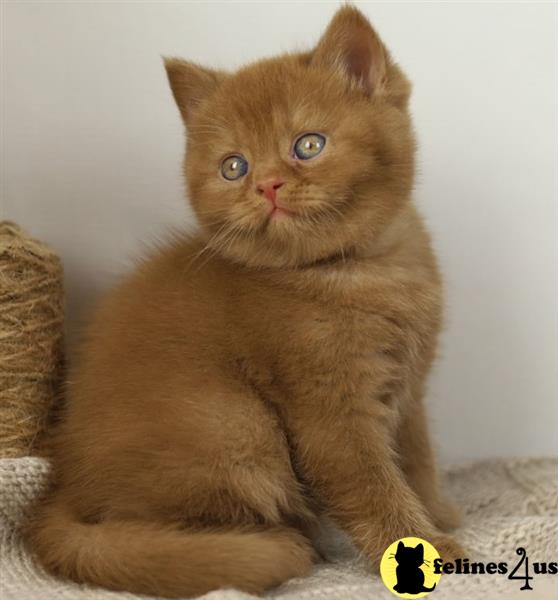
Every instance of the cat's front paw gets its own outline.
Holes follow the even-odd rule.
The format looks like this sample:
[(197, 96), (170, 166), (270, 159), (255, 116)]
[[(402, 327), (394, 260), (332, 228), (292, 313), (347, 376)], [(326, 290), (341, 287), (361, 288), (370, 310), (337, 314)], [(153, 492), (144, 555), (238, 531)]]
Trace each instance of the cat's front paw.
[(439, 535), (429, 540), (436, 549), (444, 562), (454, 562), (458, 558), (464, 558), (466, 555), (464, 550), (458, 542), (448, 535)]

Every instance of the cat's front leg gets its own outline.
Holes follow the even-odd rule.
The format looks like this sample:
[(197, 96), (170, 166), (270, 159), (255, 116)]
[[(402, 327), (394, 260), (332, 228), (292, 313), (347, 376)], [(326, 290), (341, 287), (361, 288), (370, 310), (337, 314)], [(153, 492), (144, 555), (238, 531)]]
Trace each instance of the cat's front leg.
[(324, 401), (307, 397), (284, 406), (284, 417), (294, 448), (297, 467), (326, 507), (329, 516), (351, 535), (354, 542), (377, 567), (385, 550), (393, 541), (406, 536), (420, 537), (433, 543), (446, 561), (463, 555), (459, 545), (435, 527), (420, 500), (408, 484), (397, 462), (392, 446), (389, 409), (378, 399), (365, 407), (347, 397)]
[(402, 469), (412, 489), (417, 493), (435, 524), (443, 531), (449, 531), (459, 526), (460, 516), (457, 507), (445, 496), (440, 488), (435, 458), (430, 441), (424, 406), (421, 393), (416, 392), (413, 396), (410, 403), (404, 408), (397, 432), (397, 448)]

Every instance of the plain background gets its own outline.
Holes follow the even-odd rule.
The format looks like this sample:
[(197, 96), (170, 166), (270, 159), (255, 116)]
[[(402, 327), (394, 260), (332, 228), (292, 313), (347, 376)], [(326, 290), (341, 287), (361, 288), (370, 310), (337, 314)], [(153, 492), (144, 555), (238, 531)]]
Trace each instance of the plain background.
[[(369, 16), (414, 83), (413, 109), (420, 145), (416, 198), (431, 228), (447, 282), (447, 317), (440, 358), (431, 381), (429, 407), (444, 461), (503, 455), (558, 455), (558, 225), (557, 212), (558, 120), (558, 16), (556, 3), (356, 3)], [(171, 225), (193, 226), (193, 218), (184, 201), (180, 171), (184, 141), (182, 127), (165, 78), (160, 55), (176, 55), (231, 69), (249, 60), (315, 44), (338, 3), (311, 3), (15, 2), (2, 4), (2, 217), (14, 220), (58, 250), (65, 262), (70, 339), (99, 293), (133, 265), (133, 259)]]

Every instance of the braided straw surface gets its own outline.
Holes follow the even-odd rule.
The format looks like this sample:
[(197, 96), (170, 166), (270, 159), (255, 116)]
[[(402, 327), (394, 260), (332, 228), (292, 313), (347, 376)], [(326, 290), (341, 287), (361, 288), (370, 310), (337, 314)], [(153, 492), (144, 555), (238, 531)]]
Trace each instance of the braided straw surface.
[(63, 353), (63, 294), (61, 261), (55, 253), (43, 244), (29, 238), (17, 225), (3, 220), (0, 224), (0, 458), (20, 457), (31, 454), (36, 450), (40, 435), (45, 429), (49, 412), (58, 391), (62, 373)]

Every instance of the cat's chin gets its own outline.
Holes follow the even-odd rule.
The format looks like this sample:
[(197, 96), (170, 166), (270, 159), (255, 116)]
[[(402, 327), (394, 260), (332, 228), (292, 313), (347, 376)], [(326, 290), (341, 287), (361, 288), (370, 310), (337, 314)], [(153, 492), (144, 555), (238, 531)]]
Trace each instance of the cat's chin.
[(276, 208), (268, 214), (266, 218), (264, 227), (263, 229), (265, 234), (273, 236), (278, 233), (283, 235), (288, 234), (296, 228), (298, 216), (291, 210), (283, 208)]
[(301, 214), (294, 211), (269, 214), (257, 224), (253, 223), (236, 236), (231, 243), (222, 244), (216, 253), (226, 260), (252, 268), (292, 269), (332, 260), (336, 256), (345, 258), (352, 254), (360, 238), (355, 231), (341, 226), (333, 227), (331, 223), (324, 223), (322, 228), (311, 216)]
[[(273, 242), (285, 243), (289, 246), (299, 243), (303, 238), (306, 245), (310, 236), (317, 239), (330, 237), (331, 233), (330, 229), (332, 224), (331, 219), (327, 220), (324, 218), (322, 213), (318, 212), (308, 214), (299, 212), (295, 210), (281, 207), (273, 210), (267, 216), (261, 229), (262, 235)], [(323, 236), (318, 234), (317, 231), (321, 224), (324, 226)]]
[(344, 254), (336, 247), (326, 243), (312, 243), (306, 238), (289, 223), (289, 216), (279, 218), (269, 226), (263, 234), (238, 240), (233, 244), (222, 249), (219, 253), (223, 259), (251, 268), (262, 269), (296, 269), (327, 261), (338, 255), (348, 256), (350, 252), (346, 250)]

